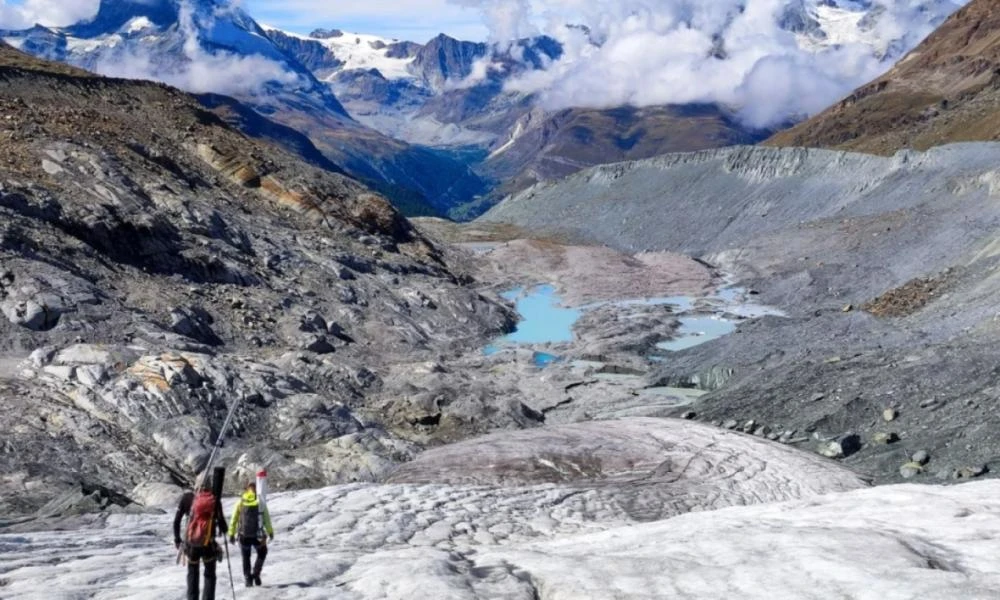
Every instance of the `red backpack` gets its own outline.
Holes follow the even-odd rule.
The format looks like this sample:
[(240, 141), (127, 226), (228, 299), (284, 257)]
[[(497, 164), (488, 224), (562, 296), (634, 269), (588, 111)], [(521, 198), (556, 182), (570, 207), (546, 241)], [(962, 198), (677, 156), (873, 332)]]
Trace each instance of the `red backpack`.
[(214, 494), (208, 490), (200, 490), (196, 495), (193, 501), (187, 524), (186, 534), (187, 542), (190, 547), (205, 547), (212, 543), (214, 535), (216, 500)]

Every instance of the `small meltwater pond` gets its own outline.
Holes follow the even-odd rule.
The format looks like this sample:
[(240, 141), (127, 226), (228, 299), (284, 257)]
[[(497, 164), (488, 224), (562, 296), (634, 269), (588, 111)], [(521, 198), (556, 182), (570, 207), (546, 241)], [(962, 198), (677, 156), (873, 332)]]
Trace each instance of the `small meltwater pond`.
[[(564, 306), (553, 285), (544, 284), (526, 288), (518, 288), (501, 294), (505, 299), (513, 301), (521, 318), (515, 331), (485, 348), (483, 354), (492, 355), (510, 346), (570, 342), (574, 339), (573, 326), (585, 311), (607, 305), (603, 303), (589, 304), (575, 308)], [(671, 305), (680, 323), (676, 338), (659, 343), (656, 348), (669, 352), (687, 349), (728, 334), (735, 330), (738, 321), (725, 318), (721, 315), (735, 315), (746, 319), (767, 315), (784, 316), (779, 310), (743, 301), (747, 290), (729, 286), (719, 289), (714, 295), (707, 298), (718, 303), (714, 315), (682, 316), (694, 308), (697, 297), (679, 296), (618, 301), (612, 304), (622, 307), (645, 305)], [(533, 361), (540, 368), (560, 360), (558, 356), (543, 352), (533, 352)]]
[(501, 294), (505, 299), (515, 301), (517, 310), (521, 318), (516, 330), (503, 338), (503, 342), (512, 343), (531, 344), (569, 342), (573, 340), (572, 327), (582, 314), (582, 309), (567, 308), (562, 305), (554, 287), (550, 285), (540, 285), (527, 290), (520, 288)]
[(718, 317), (680, 317), (679, 320), (681, 324), (677, 332), (678, 338), (657, 344), (657, 348), (668, 351), (677, 351), (693, 347), (728, 334), (735, 330), (736, 322)]

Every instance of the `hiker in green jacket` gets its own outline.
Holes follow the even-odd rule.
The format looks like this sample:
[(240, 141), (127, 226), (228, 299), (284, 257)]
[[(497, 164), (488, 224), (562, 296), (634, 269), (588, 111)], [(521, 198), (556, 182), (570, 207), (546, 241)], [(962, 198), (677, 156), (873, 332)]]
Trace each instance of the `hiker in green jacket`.
[[(245, 491), (234, 509), (228, 532), (230, 542), (234, 543), (238, 534), (241, 548), (244, 575), (246, 587), (261, 586), (261, 570), (267, 554), (267, 543), (269, 539), (273, 540), (274, 535), (267, 506), (261, 506), (256, 493), (256, 485), (255, 481), (249, 481)], [(252, 570), (250, 560), (252, 549), (256, 549), (257, 555)]]

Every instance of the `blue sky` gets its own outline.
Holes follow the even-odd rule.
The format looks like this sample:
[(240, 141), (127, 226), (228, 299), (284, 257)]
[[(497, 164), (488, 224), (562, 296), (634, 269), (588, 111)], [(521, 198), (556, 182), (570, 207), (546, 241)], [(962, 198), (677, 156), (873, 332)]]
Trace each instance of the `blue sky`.
[(477, 40), (485, 39), (487, 33), (481, 13), (475, 9), (464, 8), (443, 0), (356, 0), (348, 2), (333, 0), (243, 0), (243, 7), (258, 21), (279, 28), (306, 34), (316, 28), (335, 28), (356, 33), (366, 33), (424, 43), (441, 32), (460, 39)]
[[(248, 13), (261, 23), (299, 33), (308, 33), (317, 28), (336, 28), (355, 33), (365, 33), (419, 42), (423, 43), (442, 32), (457, 38), (478, 41), (486, 38), (487, 30), (483, 23), (483, 14), (477, 9), (464, 8), (447, 0), (239, 0)], [(66, 25), (95, 13), (99, 0), (0, 0), (0, 25), (13, 28), (29, 26), (37, 20), (52, 25)]]

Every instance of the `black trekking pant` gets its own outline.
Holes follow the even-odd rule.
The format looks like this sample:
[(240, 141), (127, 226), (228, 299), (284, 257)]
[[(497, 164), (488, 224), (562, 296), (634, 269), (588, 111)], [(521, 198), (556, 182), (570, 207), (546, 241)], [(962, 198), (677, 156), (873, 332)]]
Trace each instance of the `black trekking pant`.
[(218, 556), (218, 547), (213, 544), (207, 547), (189, 548), (187, 552), (188, 567), (187, 580), (187, 600), (199, 600), (199, 564), (204, 564), (204, 587), (202, 591), (201, 600), (214, 600), (216, 585), (216, 567)]
[[(244, 577), (248, 580), (260, 576), (261, 572), (267, 553), (267, 545), (256, 538), (249, 538), (241, 537), (240, 540)], [(251, 571), (251, 550), (256, 547), (256, 559)]]

